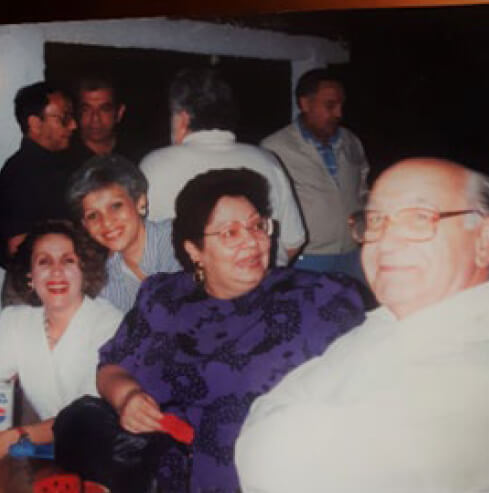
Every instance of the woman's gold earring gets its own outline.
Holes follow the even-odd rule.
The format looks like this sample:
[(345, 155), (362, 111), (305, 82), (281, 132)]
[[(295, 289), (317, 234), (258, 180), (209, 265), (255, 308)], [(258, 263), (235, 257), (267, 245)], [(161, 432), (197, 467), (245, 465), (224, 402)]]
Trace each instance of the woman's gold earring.
[(27, 285), (30, 290), (33, 290), (33, 284), (32, 277), (31, 273), (28, 273), (26, 277), (27, 277)]
[(205, 280), (205, 273), (203, 268), (200, 262), (195, 262), (194, 265), (194, 279), (197, 284), (203, 284)]

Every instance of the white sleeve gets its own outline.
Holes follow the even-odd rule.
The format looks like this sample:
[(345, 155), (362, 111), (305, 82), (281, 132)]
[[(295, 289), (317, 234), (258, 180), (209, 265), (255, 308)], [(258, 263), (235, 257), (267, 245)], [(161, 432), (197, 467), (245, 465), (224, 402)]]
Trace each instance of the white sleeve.
[(152, 221), (161, 221), (167, 218), (174, 217), (174, 201), (175, 197), (172, 191), (173, 188), (170, 182), (172, 178), (172, 172), (168, 166), (168, 162), (165, 158), (165, 150), (156, 150), (144, 157), (140, 164), (140, 168), (148, 182), (148, 195), (147, 193), (149, 208), (148, 215), (148, 219)]
[(312, 493), (310, 489), (304, 487), (302, 471), (310, 460), (306, 451), (312, 448), (310, 440), (317, 421), (309, 413), (309, 404), (311, 397), (309, 390), (304, 384), (303, 376), (316, 368), (319, 360), (316, 358), (289, 373), (272, 391), (256, 399), (253, 403), (235, 445), (235, 460), (242, 493), (295, 493), (301, 491)]
[(277, 186), (276, 192), (278, 196), (279, 203), (279, 207), (276, 212), (280, 225), (280, 240), (286, 249), (293, 248), (299, 248), (305, 241), (305, 230), (300, 210), (294, 194), (292, 190), (292, 186), (288, 177), (281, 167), (280, 164), (276, 163), (275, 170), (275, 175)]

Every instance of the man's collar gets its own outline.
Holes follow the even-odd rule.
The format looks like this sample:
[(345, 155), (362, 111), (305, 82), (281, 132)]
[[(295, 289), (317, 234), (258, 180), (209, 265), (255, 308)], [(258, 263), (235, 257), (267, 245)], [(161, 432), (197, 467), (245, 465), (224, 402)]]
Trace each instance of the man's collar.
[(304, 125), (303, 119), (301, 115), (299, 115), (296, 120), (296, 123), (303, 138), (303, 139), (312, 143), (317, 147), (323, 147), (328, 145), (332, 146), (339, 140), (340, 136), (340, 126), (337, 130), (333, 136), (329, 139), (328, 143), (325, 143), (316, 138), (312, 132)]
[(195, 142), (216, 143), (232, 143), (236, 142), (236, 136), (233, 132), (226, 130), (213, 129), (211, 130), (200, 130), (188, 133), (183, 139), (182, 144), (186, 144)]
[(421, 321), (428, 318), (436, 319), (442, 317), (445, 324), (458, 323), (465, 318), (469, 313), (472, 317), (478, 313), (489, 314), (486, 301), (489, 296), (489, 282), (484, 282), (473, 286), (469, 287), (451, 295), (431, 305), (426, 306), (399, 320), (387, 306), (383, 305), (372, 311), (367, 314), (368, 318), (381, 319), (388, 321), (411, 324), (414, 321)]
[(21, 146), (25, 148), (32, 149), (36, 149), (44, 151), (45, 153), (52, 154), (56, 153), (61, 151), (53, 151), (49, 149), (46, 148), (25, 134), (22, 139), (22, 141)]

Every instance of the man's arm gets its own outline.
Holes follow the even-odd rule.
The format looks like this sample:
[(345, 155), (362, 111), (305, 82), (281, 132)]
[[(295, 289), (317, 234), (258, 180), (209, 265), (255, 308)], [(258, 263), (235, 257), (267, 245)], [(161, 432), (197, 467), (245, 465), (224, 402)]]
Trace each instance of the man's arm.
[(299, 253), (301, 250), (301, 248), (299, 247), (297, 248), (291, 248), (286, 250), (287, 255), (289, 259), (289, 262), (293, 260)]
[(291, 180), (288, 175), (285, 167), (281, 162), (279, 157), (274, 153), (266, 149), (269, 159), (273, 160), (274, 168), (274, 177), (272, 191), (272, 206), (274, 209), (274, 215), (279, 222), (280, 234), (278, 239), (287, 256), (288, 263), (300, 252), (306, 241), (306, 234), (302, 215)]

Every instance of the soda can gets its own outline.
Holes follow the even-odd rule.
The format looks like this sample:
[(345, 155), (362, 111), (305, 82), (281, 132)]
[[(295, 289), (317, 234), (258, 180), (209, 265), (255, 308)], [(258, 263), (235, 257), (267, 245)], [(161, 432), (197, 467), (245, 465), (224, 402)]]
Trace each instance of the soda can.
[(2, 431), (11, 428), (13, 425), (14, 397), (14, 380), (8, 381), (0, 381), (0, 431)]

